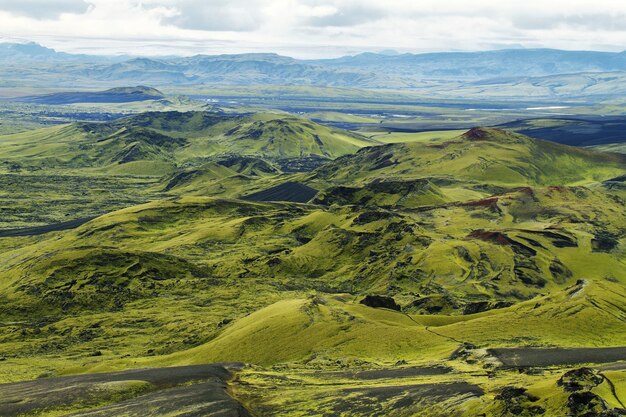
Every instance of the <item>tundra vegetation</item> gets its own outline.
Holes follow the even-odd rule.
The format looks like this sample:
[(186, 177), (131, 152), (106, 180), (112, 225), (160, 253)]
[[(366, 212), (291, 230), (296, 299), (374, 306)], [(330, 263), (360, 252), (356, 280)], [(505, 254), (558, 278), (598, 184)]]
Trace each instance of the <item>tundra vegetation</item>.
[[(165, 415), (208, 416), (618, 416), (626, 413), (626, 164), (618, 106), (594, 102), (571, 109), (585, 117), (530, 114), (520, 119), (521, 106), (490, 115), (486, 110), (468, 110), (453, 100), (408, 105), (410, 94), (317, 85), (202, 87), (207, 95), (227, 91), (239, 102), (211, 104), (185, 96), (191, 88), (183, 78), (174, 89), (141, 87), (24, 94), (3, 104), (0, 144), (0, 416), (56, 416)], [(309, 75), (320, 83), (341, 75), (336, 62), (316, 62)], [(101, 71), (130, 71), (143, 61), (101, 63)], [(359, 67), (376, 65), (361, 57), (343, 64), (360, 74)], [(262, 58), (271, 68), (285, 64), (276, 56)], [(274, 98), (272, 105), (260, 103), (263, 94)], [(174, 69), (159, 76), (176, 77)], [(343, 84), (354, 82), (344, 73)]]

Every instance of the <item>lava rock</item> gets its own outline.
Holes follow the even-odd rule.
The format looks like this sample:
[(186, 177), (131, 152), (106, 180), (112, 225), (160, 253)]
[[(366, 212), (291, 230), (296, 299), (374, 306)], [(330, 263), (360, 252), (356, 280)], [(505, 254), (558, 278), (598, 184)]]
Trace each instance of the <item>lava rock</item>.
[(608, 404), (599, 396), (590, 391), (579, 391), (571, 394), (568, 398), (567, 404), (571, 412), (575, 415), (583, 414), (590, 417), (595, 416), (600, 416), (602, 412), (608, 410)]
[(364, 299), (360, 301), (360, 304), (375, 308), (385, 308), (393, 310), (400, 311), (401, 308), (395, 301), (392, 297), (376, 295), (367, 295)]
[(539, 400), (540, 399), (528, 393), (526, 389), (519, 387), (507, 386), (501, 389), (499, 394), (495, 396), (495, 399), (504, 402), (504, 412), (515, 415), (542, 415), (545, 413), (545, 409), (540, 406), (530, 404)]
[(593, 369), (585, 367), (582, 368), (574, 369), (567, 372), (557, 381), (557, 385), (562, 387), (567, 391), (574, 392), (584, 390), (588, 390), (602, 383), (604, 379), (604, 377), (595, 373)]

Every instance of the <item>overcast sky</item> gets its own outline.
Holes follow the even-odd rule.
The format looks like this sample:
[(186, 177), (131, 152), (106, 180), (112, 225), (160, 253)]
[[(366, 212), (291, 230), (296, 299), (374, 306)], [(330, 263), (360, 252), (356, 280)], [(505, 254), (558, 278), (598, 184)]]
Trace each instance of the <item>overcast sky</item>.
[(395, 50), (403, 52), (478, 50), (525, 47), (541, 47), (619, 51), (626, 49), (626, 0), (310, 0), (0, 0), (0, 40), (19, 41), (31, 40), (67, 52), (145, 55), (215, 53), (274, 52), (297, 57), (330, 57), (367, 51)]

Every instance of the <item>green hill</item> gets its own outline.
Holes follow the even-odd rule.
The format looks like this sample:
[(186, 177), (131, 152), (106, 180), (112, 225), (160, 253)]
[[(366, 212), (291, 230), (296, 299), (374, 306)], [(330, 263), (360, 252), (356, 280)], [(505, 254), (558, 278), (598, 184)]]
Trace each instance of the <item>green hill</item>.
[(590, 147), (590, 149), (603, 152), (610, 152), (617, 153), (626, 154), (626, 144), (624, 143), (610, 143), (612, 144), (599, 145)]
[[(572, 286), (565, 290), (511, 307), (464, 316), (415, 316), (384, 309), (374, 309), (355, 302), (345, 295), (300, 299), (289, 299), (273, 304), (237, 321), (212, 341), (192, 349), (145, 362), (157, 365), (185, 365), (238, 360), (265, 365), (302, 360), (315, 360), (316, 356), (354, 357), (366, 361), (395, 361), (401, 358), (416, 363), (431, 363), (441, 355), (451, 355), (458, 346), (456, 339), (477, 346), (501, 347), (518, 346), (510, 340), (520, 336), (519, 327), (524, 326), (528, 329), (524, 337), (536, 345), (545, 343), (558, 346), (586, 346), (585, 337), (594, 334), (599, 346), (621, 346), (626, 340), (623, 333), (619, 332), (621, 311), (619, 307), (626, 299), (619, 291), (624, 288), (609, 282), (593, 282), (583, 286)], [(585, 298), (591, 299), (595, 302), (589, 308)]]
[[(476, 128), (458, 137), (432, 142), (364, 147), (372, 142), (294, 117), (274, 114), (234, 115), (200, 112), (145, 114), (109, 123), (69, 125), (0, 138), (0, 155), (33, 176), (58, 171), (85, 176), (135, 176), (161, 172), (144, 189), (123, 192), (152, 200), (76, 223), (76, 227), (42, 234), (9, 233), (0, 240), (0, 382), (66, 374), (230, 361), (249, 363), (228, 382), (228, 392), (255, 415), (342, 415), (491, 416), (526, 415), (582, 415), (590, 409), (602, 412), (621, 406), (626, 370), (618, 360), (626, 351), (625, 318), (626, 203), (620, 193), (626, 160), (621, 156), (545, 142), (501, 130)], [(327, 163), (311, 172), (283, 173), (283, 160), (315, 157)], [(151, 393), (130, 391), (126, 385), (105, 405)], [(51, 415), (83, 410), (43, 410)]]
[(183, 166), (200, 166), (210, 158), (227, 155), (259, 157), (271, 160), (288, 160), (314, 157), (324, 161), (354, 152), (362, 147), (376, 143), (361, 136), (333, 129), (297, 117), (271, 114), (232, 116), (206, 112), (163, 112), (159, 113), (147, 113), (107, 123), (78, 123), (0, 137), (0, 154), (7, 163), (26, 169), (62, 169), (95, 168), (116, 173), (151, 174), (159, 175)]
[(318, 156), (332, 159), (338, 156), (352, 153), (366, 145), (371, 145), (376, 143), (354, 134), (331, 129), (308, 121), (291, 117), (291, 118), (263, 120), (254, 120), (249, 123), (241, 124), (225, 133), (220, 140), (221, 144), (231, 153), (242, 154), (251, 154), (269, 157), (303, 157)]
[[(373, 292), (397, 297), (401, 305), (410, 311), (459, 313), (470, 310), (475, 302), (519, 302), (571, 284), (580, 279), (625, 279), (621, 259), (624, 252), (622, 226), (626, 221), (622, 201), (595, 190), (578, 187), (521, 189), (478, 201), (437, 205), (414, 212), (397, 212), (375, 207), (352, 207), (243, 202), (238, 200), (178, 198), (119, 211), (92, 221), (58, 239), (45, 240), (3, 255), (5, 266), (1, 281), (10, 286), (30, 275), (48, 281), (45, 264), (39, 257), (50, 258), (45, 254), (69, 251), (82, 258), (82, 248), (107, 248), (107, 242), (115, 242), (116, 251), (135, 252), (139, 247), (143, 251), (173, 255), (207, 268), (215, 279), (229, 280), (239, 276), (305, 291), (316, 290), (348, 292), (363, 295)], [(127, 266), (120, 266), (119, 276), (128, 275)], [(68, 276), (58, 286), (64, 287), (72, 277)], [(589, 217), (595, 219), (593, 226), (584, 221)], [(84, 259), (79, 264), (90, 265), (91, 261)], [(150, 268), (159, 271), (161, 267), (153, 264)], [(18, 293), (25, 291), (20, 287), (12, 289)], [(32, 274), (40, 268), (45, 272)], [(208, 251), (212, 257), (202, 257)]]
[(328, 205), (345, 205), (352, 204), (384, 207), (397, 206), (412, 207), (438, 205), (450, 201), (440, 188), (427, 179), (400, 181), (375, 179), (361, 187), (350, 187), (344, 186), (330, 187), (317, 197), (315, 202)]
[(263, 159), (251, 157), (231, 156), (218, 157), (214, 162), (209, 162), (199, 167), (177, 172), (164, 179), (165, 186), (162, 190), (171, 194), (182, 195), (231, 195), (245, 193), (256, 180), (270, 181), (281, 173), (280, 169), (273, 164)]
[(341, 158), (319, 169), (316, 173), (315, 179), (361, 183), (374, 179), (413, 179), (423, 177), (433, 177), (443, 180), (447, 179), (468, 184), (501, 186), (572, 185), (597, 182), (622, 174), (626, 166), (626, 158), (619, 155), (604, 154), (584, 149), (534, 139), (502, 130), (486, 128), (476, 128), (452, 140), (431, 144), (415, 143), (395, 144), (363, 149), (356, 154)]

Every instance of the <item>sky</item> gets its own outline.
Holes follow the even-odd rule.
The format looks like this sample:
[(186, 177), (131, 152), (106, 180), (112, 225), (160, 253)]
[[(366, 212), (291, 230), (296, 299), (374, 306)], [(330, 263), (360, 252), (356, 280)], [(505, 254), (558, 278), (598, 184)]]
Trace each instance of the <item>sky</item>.
[(626, 49), (626, 0), (298, 0), (0, 0), (0, 41), (34, 41), (64, 52), (98, 54), (163, 55), (181, 55), (256, 52), (273, 52), (300, 58), (334, 57), (368, 51), (377, 52), (387, 50), (402, 52), (465, 51), (513, 48), (549, 48), (621, 51)]

